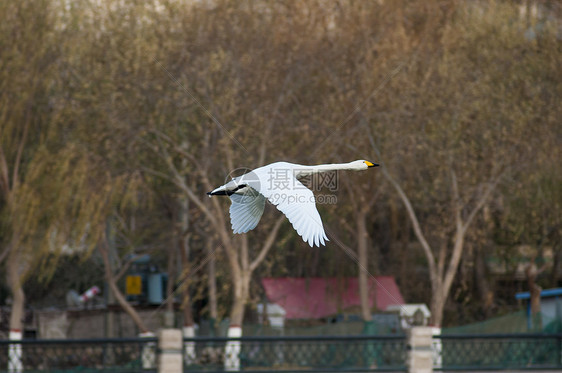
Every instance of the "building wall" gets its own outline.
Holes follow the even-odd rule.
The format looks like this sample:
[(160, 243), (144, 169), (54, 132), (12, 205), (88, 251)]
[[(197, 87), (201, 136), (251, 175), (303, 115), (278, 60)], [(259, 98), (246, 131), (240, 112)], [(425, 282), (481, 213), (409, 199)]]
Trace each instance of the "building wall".
[(547, 323), (561, 317), (562, 305), (562, 299), (556, 297), (551, 298), (545, 298), (541, 299), (541, 312), (543, 317)]
[[(37, 335), (37, 339), (80, 339), (114, 337), (121, 338), (136, 337), (139, 333), (138, 329), (135, 325), (130, 317), (124, 312), (120, 310), (95, 309), (95, 310), (79, 310), (68, 311), (60, 310), (36, 311)], [(159, 329), (165, 326), (165, 311), (160, 309), (145, 309), (137, 311), (141, 318), (150, 331), (155, 332)], [(177, 320), (181, 313), (176, 312), (176, 327), (182, 323)], [(112, 323), (113, 327), (109, 330)]]

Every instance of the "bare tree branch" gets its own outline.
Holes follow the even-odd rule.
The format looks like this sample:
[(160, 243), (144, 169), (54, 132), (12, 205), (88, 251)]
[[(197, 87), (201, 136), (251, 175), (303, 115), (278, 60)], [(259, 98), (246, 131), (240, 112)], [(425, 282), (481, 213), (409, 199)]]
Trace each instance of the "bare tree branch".
[(11, 250), (11, 245), (6, 245), (6, 246), (2, 251), (0, 254), (0, 263), (2, 263), (6, 257), (7, 257)]
[(280, 228), (285, 219), (285, 215), (281, 215), (276, 221), (268, 236), (259, 253), (254, 260), (250, 263), (249, 270), (253, 272), (266, 256), (273, 245), (274, 242)]
[(14, 161), (13, 175), (12, 180), (12, 189), (16, 188), (19, 182), (19, 168), (23, 151), (24, 146), (27, 140), (28, 131), (30, 123), (30, 117), (31, 119), (30, 113), (31, 107), (28, 103), (28, 105), (25, 116), (26, 116), (24, 123), (23, 133), (18, 145), (16, 157)]
[(457, 176), (451, 164), (450, 171), (451, 175), (452, 203), (454, 211), (456, 228), (458, 233), (462, 228), (463, 223), (462, 220), (460, 202), (460, 198), (459, 194)]
[(425, 237), (421, 229), (418, 219), (409, 199), (401, 187), (389, 173), (385, 165), (379, 150), (370, 131), (368, 131), (368, 135), (372, 148), (376, 152), (380, 162), (383, 174), (395, 189), (403, 202), (411, 221), (416, 236), (421, 245), (427, 260), (431, 279), (433, 283), (437, 281), (437, 274), (435, 264), (435, 259), (430, 246)]
[(10, 190), (9, 173), (7, 163), (3, 149), (3, 148), (0, 143), (0, 189), (2, 190), (6, 200), (8, 201), (9, 199)]
[(435, 273), (435, 259), (430, 246), (425, 237), (422, 231), (417, 217), (415, 212), (409, 199), (399, 184), (390, 175), (388, 171), (384, 165), (383, 168), (383, 173), (396, 190), (397, 191), (405, 206), (409, 216), (412, 222), (414, 232), (420, 243), (422, 247), (427, 258), (431, 273)]
[(133, 262), (142, 256), (143, 255), (136, 254), (131, 256), (130, 257), (126, 262), (122, 264), (120, 269), (118, 273), (114, 275), (114, 280), (117, 281), (125, 274)]
[(246, 234), (242, 234), (240, 237), (241, 245), (241, 256), (240, 254), (241, 260), (241, 267), (244, 272), (247, 272), (249, 268), (249, 264), (248, 243), (248, 238)]
[(112, 271), (107, 248), (107, 237), (104, 236), (103, 242), (98, 245), (98, 249), (102, 257), (104, 263), (106, 279), (116, 299), (120, 305), (131, 318), (135, 323), (142, 333), (148, 332), (148, 329), (136, 311), (127, 301), (121, 292), (118, 286), (117, 287), (116, 279)]
[(486, 189), (477, 202), (475, 207), (470, 213), (467, 218), (462, 228), (465, 232), (478, 212), (482, 209), (487, 200), (499, 183), (504, 173), (502, 172), (489, 182)]

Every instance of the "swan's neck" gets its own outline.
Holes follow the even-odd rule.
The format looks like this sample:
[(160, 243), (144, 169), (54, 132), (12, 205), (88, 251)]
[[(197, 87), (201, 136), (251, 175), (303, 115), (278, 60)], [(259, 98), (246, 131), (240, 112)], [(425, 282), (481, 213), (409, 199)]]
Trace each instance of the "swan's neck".
[(329, 172), (341, 170), (357, 170), (354, 166), (349, 163), (340, 163), (338, 164), (326, 164), (311, 166), (302, 166), (298, 168), (298, 172), (297, 177), (301, 177), (311, 175), (311, 174)]

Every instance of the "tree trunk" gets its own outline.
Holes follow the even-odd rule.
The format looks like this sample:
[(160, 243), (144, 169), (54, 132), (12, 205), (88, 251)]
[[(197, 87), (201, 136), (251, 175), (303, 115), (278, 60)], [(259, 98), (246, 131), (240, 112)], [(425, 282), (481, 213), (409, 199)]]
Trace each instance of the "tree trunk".
[[(184, 338), (193, 338), (196, 336), (192, 311), (189, 287), (189, 272), (190, 268), (189, 257), (189, 237), (184, 235), (180, 240), (180, 252), (182, 268), (182, 273), (180, 277), (181, 282), (182, 294), (183, 325), (182, 332)], [(184, 342), (184, 360), (189, 365), (195, 363), (197, 354), (196, 356), (195, 342), (191, 341)]]
[[(12, 307), (11, 305), (9, 340), (21, 340), (23, 336), (23, 327), (24, 307), (25, 297), (21, 282), (21, 276), (22, 266), (20, 253), (14, 250), (8, 257), (7, 268), (7, 279), (12, 295)], [(22, 344), (10, 344), (8, 347), (8, 371), (14, 373), (19, 373), (23, 371), (22, 354)]]
[[(115, 299), (114, 293), (110, 287), (106, 289), (107, 293), (105, 298), (107, 307), (105, 315), (105, 338), (116, 338), (115, 317), (115, 313), (111, 310), (110, 306), (113, 306), (115, 303)], [(108, 285), (109, 286), (109, 282)]]
[[(246, 271), (242, 272), (240, 277), (233, 279), (234, 291), (234, 300), (230, 316), (230, 322), (227, 337), (232, 338), (240, 338), (242, 335), (242, 324), (244, 317), (245, 306), (249, 295), (249, 281), (251, 274)], [(225, 349), (225, 354), (224, 367), (226, 371), (240, 371), (240, 359), (241, 345), (240, 341), (232, 340), (227, 342)]]
[(189, 275), (190, 265), (189, 261), (190, 251), (190, 236), (188, 232), (190, 224), (189, 215), (189, 199), (185, 196), (181, 196), (179, 203), (180, 210), (179, 213), (180, 222), (179, 229), (179, 246), (181, 265), (182, 270), (181, 277), (182, 299), (183, 320), (184, 328), (184, 335), (187, 330), (188, 337), (191, 333), (194, 325), (189, 287)]
[(444, 292), (443, 285), (438, 285), (432, 295), (431, 304), (431, 325), (438, 327), (441, 327), (443, 319), (444, 308), (447, 295)]
[(368, 270), (368, 234), (366, 226), (366, 215), (365, 211), (361, 210), (357, 212), (356, 219), (357, 228), (358, 248), (358, 279), (361, 309), (361, 314), (364, 321), (371, 321), (372, 319), (371, 307), (369, 293), (369, 278), (370, 274)]
[(242, 272), (240, 278), (233, 279), (234, 291), (234, 299), (232, 308), (230, 314), (230, 326), (242, 326), (245, 310), (245, 306), (249, 296), (249, 287), (251, 274)]
[(485, 263), (483, 250), (478, 245), (475, 250), (475, 279), (478, 290), (482, 304), (482, 308), (486, 317), (488, 317), (492, 308), (494, 302), (494, 298), (493, 293), (490, 289), (489, 283), (487, 277), (486, 265)]
[(10, 331), (17, 331), (22, 332), (23, 330), (24, 306), (25, 302), (25, 297), (21, 281), (21, 272), (23, 264), (21, 262), (21, 255), (15, 250), (8, 256), (7, 269), (7, 281), (10, 287), (12, 297), (12, 301), (10, 319)]
[(558, 243), (553, 244), (553, 252), (554, 252), (552, 268), (551, 275), (551, 280), (550, 280), (552, 289), (553, 288), (557, 288), (558, 286), (559, 268), (561, 260), (562, 252), (562, 250), (558, 247)]
[(106, 280), (115, 298), (120, 305), (131, 318), (137, 327), (138, 327), (141, 334), (149, 332), (148, 328), (145, 325), (140, 316), (132, 306), (128, 302), (117, 286), (109, 258), (108, 251), (106, 246), (108, 242), (102, 242), (98, 247), (104, 263)]
[[(181, 265), (181, 273), (179, 277), (182, 295), (183, 326), (182, 333), (184, 338), (193, 338), (196, 336), (194, 323), (191, 304), (190, 287), (190, 271), (191, 267), (189, 262), (190, 250), (189, 217), (189, 200), (186, 196), (181, 196), (179, 205), (180, 209), (179, 215), (180, 219), (179, 231), (179, 239), (178, 243)], [(197, 356), (195, 342), (191, 341), (184, 342), (184, 360), (187, 365), (195, 363)]]
[(223, 245), (229, 260), (234, 291), (234, 295), (233, 304), (230, 315), (230, 327), (241, 327), (244, 317), (244, 309), (249, 297), (250, 285), (250, 280), (253, 272), (264, 259), (271, 248), (281, 225), (286, 220), (282, 214), (277, 220), (263, 244), (259, 253), (251, 262), (250, 257), (248, 240), (246, 235), (240, 236), (240, 250), (237, 251), (231, 241), (223, 240)]
[(166, 289), (166, 308), (164, 321), (164, 325), (168, 328), (173, 328), (175, 323), (174, 302), (174, 287), (176, 275), (177, 261), (176, 255), (177, 249), (176, 245), (171, 245), (168, 251), (168, 256), (167, 271), (168, 277)]
[(540, 312), (541, 312), (541, 295), (542, 288), (536, 284), (536, 279), (538, 275), (543, 269), (539, 270), (534, 262), (536, 257), (532, 257), (531, 262), (526, 267), (525, 271), (527, 278), (529, 288), (530, 296), (530, 305), (532, 325), (533, 329), (538, 330), (542, 330), (542, 325)]
[(182, 240), (180, 251), (181, 255), (182, 269), (182, 274), (181, 278), (182, 280), (181, 286), (182, 290), (182, 299), (183, 321), (184, 327), (193, 327), (194, 324), (192, 312), (188, 277), (189, 279), (189, 270), (190, 268), (188, 256), (188, 248), (187, 250), (188, 243), (183, 241), (187, 241), (187, 237)]
[(207, 243), (207, 247), (206, 250), (209, 257), (208, 266), (208, 287), (209, 309), (210, 317), (213, 322), (218, 318), (217, 305), (217, 300), (216, 277), (216, 263), (215, 256), (213, 253), (213, 241), (209, 240)]
[[(463, 219), (463, 210), (467, 207), (460, 204), (461, 199), (459, 195), (458, 182), (454, 169), (450, 168), (451, 178), (452, 206), (455, 213), (455, 228), (454, 244), (445, 271), (446, 246), (443, 246), (437, 262), (433, 253), (432, 248), (426, 239), (410, 200), (400, 185), (392, 178), (387, 169), (382, 167), (383, 174), (396, 190), (406, 209), (416, 237), (421, 245), (426, 258), (432, 287), (431, 315), (431, 323), (435, 326), (441, 327), (445, 303), (458, 268), (459, 263), (463, 252), (465, 235), (475, 216), (483, 207), (488, 198), (495, 189), (501, 178), (500, 174), (489, 180), (484, 190), (467, 216)], [(373, 147), (380, 155), (371, 135), (370, 139)]]

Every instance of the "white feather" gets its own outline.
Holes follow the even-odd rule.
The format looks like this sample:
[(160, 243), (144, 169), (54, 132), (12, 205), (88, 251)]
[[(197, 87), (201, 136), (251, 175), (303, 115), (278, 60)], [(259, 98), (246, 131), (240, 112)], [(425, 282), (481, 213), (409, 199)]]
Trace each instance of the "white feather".
[(279, 162), (258, 168), (251, 172), (235, 178), (226, 184), (213, 190), (209, 195), (223, 194), (229, 194), (232, 202), (230, 209), (231, 224), (234, 233), (246, 233), (256, 227), (263, 213), (266, 199), (285, 215), (291, 223), (296, 231), (311, 247), (324, 245), (328, 239), (325, 233), (320, 215), (316, 207), (314, 194), (297, 179), (316, 173), (343, 170), (363, 170), (377, 165), (367, 161), (358, 160), (350, 163), (306, 166), (284, 162)]

